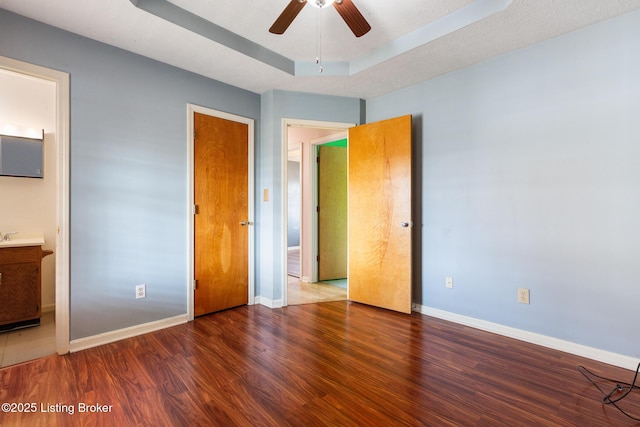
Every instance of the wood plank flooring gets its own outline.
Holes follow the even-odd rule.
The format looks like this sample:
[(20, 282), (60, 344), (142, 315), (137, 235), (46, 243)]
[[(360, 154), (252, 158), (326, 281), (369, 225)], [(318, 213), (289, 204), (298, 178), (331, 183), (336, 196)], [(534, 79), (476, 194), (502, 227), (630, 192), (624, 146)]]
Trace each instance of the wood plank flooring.
[[(35, 404), (34, 413), (0, 412), (0, 426), (418, 426), (630, 426), (638, 424), (600, 403), (600, 393), (575, 369), (580, 363), (601, 374), (630, 381), (633, 372), (414, 313), (406, 315), (343, 301), (269, 309), (262, 306), (246, 306), (198, 318), (194, 322), (64, 356), (52, 356), (0, 370), (0, 403)], [(640, 414), (640, 396), (635, 391), (621, 405), (631, 413)], [(84, 405), (103, 405), (107, 412), (80, 412)]]

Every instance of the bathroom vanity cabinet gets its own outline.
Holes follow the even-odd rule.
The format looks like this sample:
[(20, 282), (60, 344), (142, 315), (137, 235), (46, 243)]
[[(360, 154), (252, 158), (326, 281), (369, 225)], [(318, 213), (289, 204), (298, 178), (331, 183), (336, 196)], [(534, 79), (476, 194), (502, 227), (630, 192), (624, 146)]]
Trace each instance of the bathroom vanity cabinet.
[(0, 331), (9, 330), (29, 326), (34, 326), (40, 324), (41, 310), (41, 264), (43, 253), (41, 246), (24, 246), (20, 247), (8, 247), (0, 248)]

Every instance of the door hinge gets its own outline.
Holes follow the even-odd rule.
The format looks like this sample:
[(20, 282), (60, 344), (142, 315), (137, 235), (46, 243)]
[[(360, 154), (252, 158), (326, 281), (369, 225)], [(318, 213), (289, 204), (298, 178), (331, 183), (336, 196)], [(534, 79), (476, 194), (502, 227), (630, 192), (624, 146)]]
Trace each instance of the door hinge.
[(196, 204), (194, 204), (192, 208), (192, 213), (193, 215), (197, 215), (199, 212), (199, 206)]
[(316, 158), (316, 162), (319, 163), (320, 162), (320, 158), (318, 155)]
[(319, 206), (320, 205), (316, 206), (316, 212), (320, 213), (319, 212)]
[(197, 288), (197, 284), (199, 282), (195, 279), (194, 278), (192, 285), (194, 292)]
[(319, 262), (319, 255), (316, 256), (316, 261)]

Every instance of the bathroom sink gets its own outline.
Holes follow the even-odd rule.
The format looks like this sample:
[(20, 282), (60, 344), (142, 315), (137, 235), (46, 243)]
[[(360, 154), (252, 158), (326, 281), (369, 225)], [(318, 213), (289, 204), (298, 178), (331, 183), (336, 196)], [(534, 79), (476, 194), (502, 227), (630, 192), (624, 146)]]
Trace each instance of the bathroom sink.
[(19, 233), (10, 236), (10, 240), (0, 240), (0, 248), (12, 247), (31, 246), (42, 246), (45, 242), (44, 238), (44, 234), (40, 233)]

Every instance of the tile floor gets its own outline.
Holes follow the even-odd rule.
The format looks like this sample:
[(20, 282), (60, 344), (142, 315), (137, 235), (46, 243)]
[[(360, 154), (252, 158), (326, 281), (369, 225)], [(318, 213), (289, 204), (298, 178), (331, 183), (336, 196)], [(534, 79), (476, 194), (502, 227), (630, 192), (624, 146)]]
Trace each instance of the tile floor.
[(347, 300), (347, 291), (346, 286), (342, 287), (336, 286), (325, 282), (313, 283), (304, 282), (297, 278), (292, 276), (288, 276), (288, 288), (287, 293), (288, 305), (294, 305), (333, 301)]
[(41, 322), (40, 326), (27, 328), (14, 331), (0, 333), (0, 367), (4, 367), (49, 355), (54, 354), (56, 350), (55, 333), (55, 312), (42, 313)]

